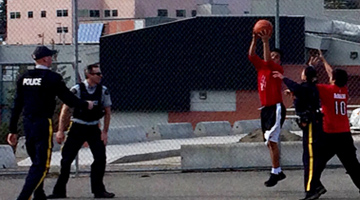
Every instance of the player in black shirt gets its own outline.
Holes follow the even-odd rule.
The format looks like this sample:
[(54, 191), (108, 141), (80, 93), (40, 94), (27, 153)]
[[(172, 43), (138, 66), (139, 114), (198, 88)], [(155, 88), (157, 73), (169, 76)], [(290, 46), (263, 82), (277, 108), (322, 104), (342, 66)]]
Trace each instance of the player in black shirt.
[(293, 95), (295, 96), (294, 103), (296, 114), (299, 118), (297, 122), (303, 133), (303, 154), (304, 176), (305, 200), (312, 199), (316, 199), (326, 192), (326, 190), (319, 180), (312, 177), (319, 177), (319, 173), (318, 170), (320, 166), (320, 152), (322, 145), (322, 138), (323, 134), (322, 125), (322, 115), (320, 111), (320, 102), (319, 93), (316, 84), (317, 80), (315, 67), (309, 66), (302, 71), (301, 78), (303, 82), (299, 84), (284, 76), (278, 72), (274, 72), (272, 76), (282, 79), (285, 84)]

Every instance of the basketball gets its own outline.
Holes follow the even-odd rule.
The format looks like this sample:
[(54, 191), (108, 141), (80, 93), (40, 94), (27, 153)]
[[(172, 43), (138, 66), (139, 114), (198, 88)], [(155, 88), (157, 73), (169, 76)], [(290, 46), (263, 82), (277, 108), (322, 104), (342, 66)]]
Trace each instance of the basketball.
[(257, 21), (253, 28), (253, 33), (257, 34), (264, 30), (267, 30), (269, 35), (271, 36), (273, 30), (273, 26), (271, 22), (267, 20), (262, 19), (262, 20)]

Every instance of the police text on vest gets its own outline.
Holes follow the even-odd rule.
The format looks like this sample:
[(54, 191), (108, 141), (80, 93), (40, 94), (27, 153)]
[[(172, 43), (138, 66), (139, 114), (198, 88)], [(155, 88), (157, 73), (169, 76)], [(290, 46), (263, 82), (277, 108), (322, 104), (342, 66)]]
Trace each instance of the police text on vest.
[(24, 78), (23, 81), (23, 85), (32, 86), (41, 86), (41, 82), (42, 78)]

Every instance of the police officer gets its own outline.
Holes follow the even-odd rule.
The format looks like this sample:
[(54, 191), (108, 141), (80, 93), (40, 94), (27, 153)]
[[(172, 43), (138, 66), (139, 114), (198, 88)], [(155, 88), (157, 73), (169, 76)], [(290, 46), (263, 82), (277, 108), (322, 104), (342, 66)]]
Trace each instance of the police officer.
[[(89, 65), (85, 70), (86, 79), (82, 83), (78, 84), (71, 88), (72, 92), (82, 99), (94, 101), (94, 107), (91, 111), (75, 108), (71, 120), (72, 121), (68, 135), (62, 150), (61, 171), (56, 184), (53, 190), (53, 194), (48, 196), (49, 199), (66, 198), (66, 187), (69, 177), (71, 165), (77, 154), (84, 142), (88, 142), (89, 146), (94, 158), (94, 161), (91, 166), (91, 190), (95, 198), (113, 198), (115, 194), (106, 191), (103, 181), (103, 177), (105, 172), (106, 160), (105, 147), (107, 140), (107, 134), (110, 122), (111, 106), (112, 102), (107, 88), (100, 84), (102, 76), (100, 69), (98, 65)], [(59, 123), (59, 130), (56, 135), (57, 142), (60, 144), (64, 141), (65, 136), (64, 133), (65, 127), (68, 122), (70, 116), (68, 106), (64, 106), (61, 111)], [(99, 121), (104, 115), (104, 121), (103, 130), (101, 131), (99, 127)]]
[(46, 198), (43, 188), (43, 182), (50, 166), (50, 161), (52, 149), (52, 138), (53, 134), (52, 125), (52, 118), (55, 107), (55, 97), (57, 96), (68, 106), (81, 108), (86, 110), (92, 108), (94, 102), (88, 102), (81, 100), (68, 90), (64, 81), (60, 74), (51, 71), (52, 57), (56, 52), (44, 46), (38, 46), (33, 53), (32, 56), (36, 64), (35, 69), (29, 70), (18, 79), (17, 84), (17, 90), (11, 115), (9, 131), (7, 138), (8, 143), (14, 147), (17, 143), (17, 125), (20, 114), (23, 110), (23, 121), (27, 152), (31, 159), (32, 163), (23, 188), (17, 200), (29, 200), (34, 192), (34, 200), (42, 200)]
[(304, 176), (305, 197), (304, 200), (312, 199), (316, 199), (326, 192), (326, 190), (321, 183), (319, 179), (314, 179), (311, 177), (319, 176), (313, 173), (320, 173), (316, 169), (320, 167), (320, 152), (322, 145), (322, 137), (323, 133), (322, 128), (322, 115), (320, 111), (320, 106), (319, 93), (316, 86), (316, 71), (314, 67), (308, 66), (302, 71), (301, 78), (303, 82), (299, 84), (285, 77), (280, 72), (274, 72), (272, 76), (281, 78), (291, 92), (295, 97), (294, 102), (296, 114), (300, 117), (297, 122), (303, 133), (303, 154)]

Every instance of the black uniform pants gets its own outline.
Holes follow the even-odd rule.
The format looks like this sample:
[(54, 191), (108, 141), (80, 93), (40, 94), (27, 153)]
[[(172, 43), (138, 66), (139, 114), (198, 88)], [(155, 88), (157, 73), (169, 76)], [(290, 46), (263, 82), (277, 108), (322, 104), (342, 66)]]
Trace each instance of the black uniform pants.
[(352, 136), (350, 132), (346, 132), (342, 133), (324, 133), (324, 147), (321, 152), (321, 165), (319, 169), (321, 173), (325, 168), (327, 163), (333, 156), (337, 155), (337, 156), (343, 165), (346, 170), (347, 174), (349, 174), (352, 180), (356, 187), (360, 189), (360, 164), (357, 158), (356, 151), (356, 147), (354, 146), (354, 142)]
[(61, 170), (56, 184), (53, 191), (53, 194), (66, 194), (66, 185), (68, 181), (71, 167), (71, 164), (85, 141), (88, 142), (89, 146), (94, 158), (94, 160), (91, 166), (91, 172), (90, 176), (91, 182), (91, 190), (94, 194), (103, 192), (105, 191), (105, 187), (103, 183), (103, 178), (105, 171), (106, 161), (105, 146), (101, 138), (101, 132), (98, 125), (84, 125), (76, 123), (72, 123), (68, 136), (62, 149)]
[(43, 118), (32, 118), (24, 117), (23, 121), (26, 140), (25, 144), (26, 146), (27, 152), (32, 162), (32, 164), (30, 168), (22, 190), (17, 200), (29, 200), (34, 192), (34, 199), (46, 199), (46, 197), (43, 188), (43, 182), (46, 175), (50, 167), (50, 163), (52, 150), (52, 138), (53, 132), (52, 127), (52, 123), (51, 119)]
[(321, 169), (320, 171), (321, 165), (321, 151), (323, 143), (323, 139), (322, 122), (313, 120), (312, 122), (308, 123), (305, 127), (301, 127), (303, 131), (303, 154), (304, 176), (304, 184), (305, 192), (316, 192), (316, 188), (322, 185), (320, 181)]

